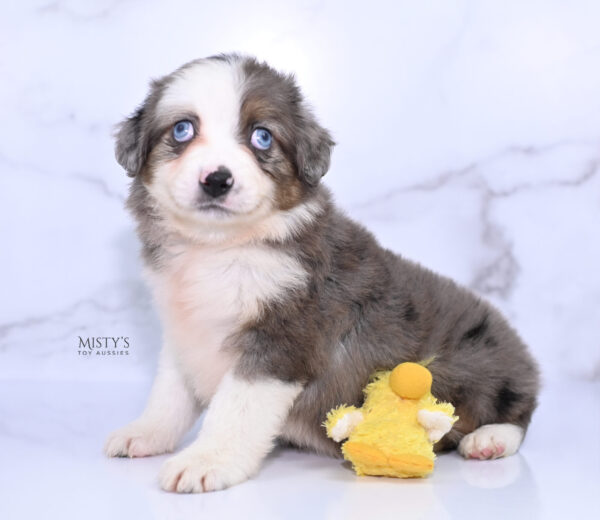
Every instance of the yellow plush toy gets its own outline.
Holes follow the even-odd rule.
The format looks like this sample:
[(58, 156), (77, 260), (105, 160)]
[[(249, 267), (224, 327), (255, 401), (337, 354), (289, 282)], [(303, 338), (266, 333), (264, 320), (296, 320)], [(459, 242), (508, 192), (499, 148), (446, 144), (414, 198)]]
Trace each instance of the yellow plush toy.
[(458, 418), (454, 416), (454, 407), (448, 403), (438, 403), (431, 393), (432, 375), (424, 365), (406, 362), (396, 366), (393, 370), (376, 374), (374, 380), (364, 389), (365, 401), (361, 409), (351, 406), (341, 406), (329, 412), (325, 425), (328, 436), (337, 442), (349, 438), (342, 446), (342, 452), (346, 460), (350, 460), (357, 475), (373, 475), (405, 478), (412, 477), (423, 477), (432, 472), (435, 458), (432, 446), (447, 433)]

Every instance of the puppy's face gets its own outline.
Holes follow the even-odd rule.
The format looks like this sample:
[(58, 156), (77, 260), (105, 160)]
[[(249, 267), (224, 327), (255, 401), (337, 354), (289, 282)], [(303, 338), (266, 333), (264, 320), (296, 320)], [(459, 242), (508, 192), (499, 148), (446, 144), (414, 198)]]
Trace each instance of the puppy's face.
[(117, 135), (116, 155), (119, 162), (138, 182), (133, 185), (148, 191), (162, 218), (188, 235), (199, 237), (208, 230), (233, 233), (236, 229), (258, 223), (278, 213), (289, 211), (307, 201), (320, 179), (327, 171), (333, 143), (327, 131), (320, 126), (305, 106), (299, 91), (293, 80), (250, 58), (226, 56), (191, 62), (167, 77), (154, 82), (145, 103), (128, 119), (122, 123)]

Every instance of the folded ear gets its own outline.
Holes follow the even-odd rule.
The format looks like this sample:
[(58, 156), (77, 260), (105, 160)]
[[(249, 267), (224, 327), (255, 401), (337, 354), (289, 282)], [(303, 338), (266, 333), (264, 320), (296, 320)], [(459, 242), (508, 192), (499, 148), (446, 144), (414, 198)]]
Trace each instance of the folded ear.
[(312, 113), (306, 108), (304, 108), (298, 128), (297, 139), (297, 156), (298, 174), (301, 179), (311, 186), (316, 186), (320, 180), (327, 172), (329, 168), (332, 149), (335, 144), (328, 131), (319, 125)]
[(143, 135), (143, 127), (144, 107), (142, 106), (135, 111), (133, 115), (123, 121), (118, 125), (116, 133), (115, 155), (118, 162), (127, 172), (129, 176), (134, 177), (140, 170), (146, 158), (146, 150), (145, 138)]
[(117, 126), (115, 136), (116, 140), (115, 149), (115, 155), (118, 162), (127, 172), (129, 176), (133, 177), (139, 173), (143, 167), (151, 147), (152, 128), (156, 110), (165, 88), (169, 81), (171, 76), (166, 76), (161, 78), (153, 80), (150, 85), (150, 89), (143, 103), (136, 111)]

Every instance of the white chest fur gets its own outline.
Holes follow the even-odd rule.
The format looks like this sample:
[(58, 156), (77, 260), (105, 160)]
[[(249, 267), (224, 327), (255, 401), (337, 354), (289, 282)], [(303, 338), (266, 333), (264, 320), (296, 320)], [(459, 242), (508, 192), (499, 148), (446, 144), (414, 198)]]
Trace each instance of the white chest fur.
[(289, 254), (259, 245), (250, 245), (229, 247), (203, 246), (185, 246), (174, 254), (166, 267), (157, 272), (149, 273), (163, 323), (165, 342), (173, 349), (185, 375), (200, 400), (207, 401), (213, 394), (222, 377), (236, 360), (222, 349), (223, 342), (247, 322), (259, 316), (265, 303), (285, 296), (288, 291), (305, 283), (307, 274), (299, 262)]

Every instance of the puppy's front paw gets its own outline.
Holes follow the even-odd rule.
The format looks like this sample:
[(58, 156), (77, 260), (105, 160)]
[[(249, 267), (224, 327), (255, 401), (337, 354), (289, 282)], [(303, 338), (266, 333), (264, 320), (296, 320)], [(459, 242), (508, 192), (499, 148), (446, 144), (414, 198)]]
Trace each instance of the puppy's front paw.
[(174, 447), (174, 443), (161, 429), (158, 425), (145, 424), (138, 422), (134, 422), (110, 434), (105, 442), (104, 449), (105, 454), (110, 457), (143, 457), (161, 454), (172, 451)]
[(511, 455), (517, 452), (523, 438), (523, 428), (512, 424), (492, 424), (482, 426), (462, 439), (457, 450), (466, 458), (479, 459), (481, 460), (494, 459)]
[(197, 493), (220, 490), (245, 481), (249, 475), (239, 465), (219, 459), (219, 457), (211, 453), (188, 449), (166, 461), (161, 470), (159, 477), (161, 487), (166, 491), (182, 493)]

